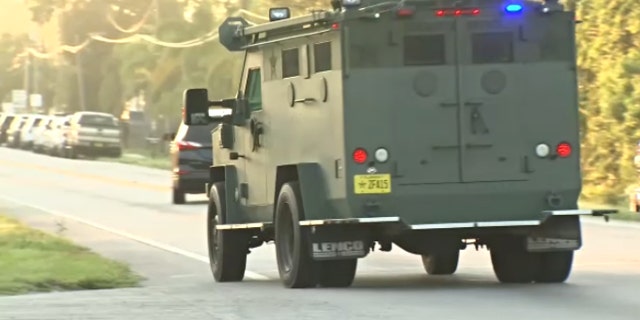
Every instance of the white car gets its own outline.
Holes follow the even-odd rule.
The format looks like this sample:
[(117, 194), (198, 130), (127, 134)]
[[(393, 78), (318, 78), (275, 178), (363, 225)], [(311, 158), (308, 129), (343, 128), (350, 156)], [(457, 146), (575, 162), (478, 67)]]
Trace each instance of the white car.
[(44, 145), (47, 131), (50, 130), (50, 125), (56, 118), (52, 116), (45, 116), (38, 126), (34, 128), (32, 132), (33, 140), (33, 145), (32, 150), (36, 153), (40, 153), (44, 152)]
[(64, 150), (66, 143), (66, 139), (67, 131), (69, 126), (68, 122), (70, 117), (57, 117), (50, 125), (50, 129), (45, 132), (44, 139), (44, 152), (50, 155), (55, 156), (63, 156)]
[(34, 114), (30, 114), (32, 115), (28, 115), (25, 123), (20, 130), (20, 137), (19, 148), (24, 149), (30, 149), (33, 147), (34, 135), (33, 137), (34, 130), (40, 123), (45, 117), (44, 115)]

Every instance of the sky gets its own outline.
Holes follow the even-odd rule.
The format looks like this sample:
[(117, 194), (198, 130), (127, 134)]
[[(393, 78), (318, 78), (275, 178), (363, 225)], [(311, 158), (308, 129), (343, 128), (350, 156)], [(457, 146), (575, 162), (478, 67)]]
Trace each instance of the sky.
[(0, 34), (9, 33), (16, 34), (28, 32), (30, 25), (30, 13), (22, 0), (0, 0)]
[[(31, 33), (35, 36), (39, 30), (35, 24), (31, 22), (31, 13), (25, 3), (25, 0), (0, 0), (0, 34), (8, 33), (16, 35), (19, 34)], [(54, 15), (51, 22), (43, 27), (43, 44), (45, 47), (45, 51), (53, 51), (60, 46), (59, 40), (59, 30), (57, 26), (57, 20)]]

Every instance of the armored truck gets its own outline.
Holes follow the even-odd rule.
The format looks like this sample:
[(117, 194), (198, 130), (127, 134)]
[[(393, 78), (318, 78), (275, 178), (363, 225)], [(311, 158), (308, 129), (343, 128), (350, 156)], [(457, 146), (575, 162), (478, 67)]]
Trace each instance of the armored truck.
[(294, 17), (288, 8), (270, 8), (270, 22), (254, 25), (240, 17), (229, 17), (219, 28), (219, 41), (226, 49), (244, 55), (241, 80), (235, 97), (210, 102), (207, 88), (190, 88), (184, 92), (184, 122), (190, 126), (208, 124), (208, 109), (224, 108), (232, 111), (213, 132), (213, 162), (209, 172), (207, 233), (211, 268), (216, 282), (242, 281), (249, 250), (274, 241), (278, 271), (285, 288), (344, 287), (352, 285), (358, 261), (377, 249), (388, 252), (394, 245), (421, 258), (428, 275), (448, 275), (456, 272), (460, 251), (470, 245), (488, 249), (497, 280), (504, 283), (550, 283), (566, 281), (572, 268), (573, 253), (582, 246), (580, 215), (604, 216), (616, 210), (580, 210), (577, 204), (581, 189), (579, 122), (574, 31), (577, 19), (556, 2), (452, 1), (439, 0), (405, 1), (344, 0), (331, 2), (332, 8)]

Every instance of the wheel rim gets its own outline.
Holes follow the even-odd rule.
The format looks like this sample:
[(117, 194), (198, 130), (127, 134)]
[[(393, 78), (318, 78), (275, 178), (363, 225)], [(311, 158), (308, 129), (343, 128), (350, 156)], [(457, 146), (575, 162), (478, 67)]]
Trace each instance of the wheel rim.
[(280, 257), (280, 261), (283, 269), (287, 273), (291, 271), (293, 263), (293, 246), (294, 241), (293, 232), (293, 228), (292, 213), (288, 204), (286, 204), (283, 209), (282, 208), (284, 217), (278, 221), (278, 229), (285, 231), (278, 234), (279, 238), (277, 249)]

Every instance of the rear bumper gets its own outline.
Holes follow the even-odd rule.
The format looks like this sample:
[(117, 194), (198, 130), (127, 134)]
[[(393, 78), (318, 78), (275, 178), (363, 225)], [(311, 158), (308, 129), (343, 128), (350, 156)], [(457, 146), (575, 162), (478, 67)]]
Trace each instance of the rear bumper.
[[(397, 227), (397, 230), (412, 230), (416, 231), (425, 230), (461, 230), (480, 229), (502, 227), (535, 227), (540, 226), (546, 222), (550, 217), (569, 216), (603, 216), (608, 221), (608, 214), (615, 214), (619, 210), (612, 210), (604, 209), (600, 210), (580, 209), (575, 209), (571, 210), (554, 210), (542, 211), (539, 215), (539, 219), (533, 220), (492, 221), (485, 221), (450, 223), (416, 224), (408, 224), (399, 217), (395, 216), (336, 219), (304, 220), (300, 221), (299, 225), (305, 227), (327, 226), (334, 225), (384, 225), (388, 227)], [(272, 222), (259, 222), (255, 223), (218, 225), (216, 229), (245, 229), (264, 228), (272, 225)]]
[(314, 226), (340, 224), (368, 224), (385, 223), (398, 224), (411, 230), (458, 229), (480, 228), (503, 227), (517, 227), (538, 226), (542, 224), (549, 218), (553, 216), (606, 216), (608, 214), (613, 214), (618, 212), (618, 210), (607, 210), (574, 209), (570, 210), (548, 210), (540, 213), (539, 219), (502, 221), (484, 221), (445, 223), (417, 224), (407, 224), (399, 217), (376, 217), (358, 218), (315, 220), (303, 220), (298, 223), (302, 226)]
[(208, 172), (191, 172), (187, 175), (178, 175), (174, 174), (174, 178), (173, 187), (182, 191), (186, 193), (193, 194), (202, 194), (206, 193), (206, 185), (209, 181), (209, 177)]

